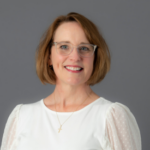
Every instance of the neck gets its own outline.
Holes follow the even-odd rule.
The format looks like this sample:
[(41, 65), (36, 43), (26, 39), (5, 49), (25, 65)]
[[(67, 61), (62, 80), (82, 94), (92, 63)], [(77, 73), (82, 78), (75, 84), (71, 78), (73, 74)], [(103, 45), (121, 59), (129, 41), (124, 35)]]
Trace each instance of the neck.
[(56, 85), (55, 89), (52, 95), (53, 95), (53, 96), (55, 100), (56, 106), (60, 108), (60, 109), (64, 109), (70, 106), (76, 106), (81, 105), (82, 102), (90, 98), (88, 97), (91, 97), (92, 91), (89, 85), (84, 85), (86, 84), (78, 86), (64, 85), (66, 86), (60, 85)]

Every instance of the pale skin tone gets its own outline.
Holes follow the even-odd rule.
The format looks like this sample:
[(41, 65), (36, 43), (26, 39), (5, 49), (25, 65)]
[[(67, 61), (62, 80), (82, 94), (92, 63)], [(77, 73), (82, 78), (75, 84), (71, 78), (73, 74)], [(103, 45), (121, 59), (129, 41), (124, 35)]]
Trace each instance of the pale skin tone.
[[(89, 85), (85, 84), (85, 82), (89, 79), (93, 69), (94, 55), (92, 57), (86, 58), (80, 56), (76, 48), (73, 49), (72, 53), (67, 56), (63, 56), (57, 53), (54, 45), (53, 47), (52, 45), (50, 58), (49, 63), (49, 65), (53, 65), (53, 68), (57, 78), (56, 83), (55, 89), (53, 93), (44, 99), (44, 102), (47, 107), (52, 110), (59, 112), (71, 112), (79, 110), (91, 103), (99, 98), (97, 94), (93, 92)], [(62, 23), (57, 29), (54, 36), (54, 42), (68, 41), (75, 46), (79, 45), (81, 42), (88, 43), (89, 43), (83, 30), (77, 22), (68, 22), (66, 23)], [(79, 73), (74, 73), (67, 71), (65, 67), (63, 67), (67, 65), (77, 65), (82, 67), (84, 69)], [(55, 108), (55, 103), (56, 105), (56, 111)], [(54, 98), (55, 95), (55, 100)]]

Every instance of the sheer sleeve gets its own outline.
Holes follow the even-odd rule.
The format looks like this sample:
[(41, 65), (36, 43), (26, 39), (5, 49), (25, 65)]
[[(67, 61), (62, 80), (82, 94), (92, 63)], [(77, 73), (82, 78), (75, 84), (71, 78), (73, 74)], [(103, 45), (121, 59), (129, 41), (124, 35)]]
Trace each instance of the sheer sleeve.
[(141, 150), (141, 136), (139, 128), (135, 118), (131, 112), (128, 107), (120, 103), (116, 102), (117, 103), (113, 103), (109, 108), (107, 112), (106, 126), (106, 130), (107, 136), (110, 142), (111, 148), (113, 150)]
[(21, 107), (22, 104), (20, 104), (16, 106), (13, 110), (9, 116), (7, 121), (5, 127), (2, 140), (1, 146), (1, 150), (15, 150), (15, 147), (17, 143), (16, 139), (17, 135), (17, 128), (19, 116), (19, 111)]

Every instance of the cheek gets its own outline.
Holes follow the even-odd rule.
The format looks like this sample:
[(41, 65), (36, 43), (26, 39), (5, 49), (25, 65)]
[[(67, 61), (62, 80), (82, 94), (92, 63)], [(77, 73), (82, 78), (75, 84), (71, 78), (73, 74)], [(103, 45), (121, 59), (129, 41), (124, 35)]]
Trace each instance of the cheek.
[(62, 56), (58, 55), (55, 57), (57, 67), (63, 67), (64, 58)]
[(52, 48), (51, 53), (50, 59), (52, 60), (53, 67), (54, 65), (55, 67), (62, 61), (62, 57), (60, 55), (59, 56), (55, 50), (55, 48)]
[(94, 58), (90, 58), (92, 59), (89, 59), (87, 63), (89, 67), (89, 71), (90, 69), (92, 72), (93, 68)]
[(58, 69), (59, 71), (63, 69), (65, 59), (63, 59), (65, 58), (59, 55), (52, 55), (54, 56), (53, 59), (53, 65), (56, 72), (57, 72)]
[(91, 64), (90, 67), (90, 74), (92, 74), (93, 70), (93, 64)]

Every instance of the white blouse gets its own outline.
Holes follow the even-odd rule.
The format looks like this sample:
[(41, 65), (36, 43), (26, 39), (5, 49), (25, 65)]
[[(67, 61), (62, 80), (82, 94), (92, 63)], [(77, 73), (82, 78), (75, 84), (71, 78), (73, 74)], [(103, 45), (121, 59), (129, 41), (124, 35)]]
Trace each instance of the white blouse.
[[(101, 97), (96, 100), (83, 108), (79, 110), (74, 112), (72, 116), (62, 125), (62, 130), (58, 134), (58, 129), (60, 125), (55, 111), (51, 110), (44, 105), (43, 99), (34, 103), (26, 104), (20, 104), (15, 107), (11, 113), (7, 121), (4, 131), (2, 141), (1, 150), (141, 150), (141, 137), (139, 128), (135, 118), (127, 106), (117, 102), (114, 103), (102, 97)], [(59, 119), (61, 124), (73, 113), (71, 112), (57, 112)]]

